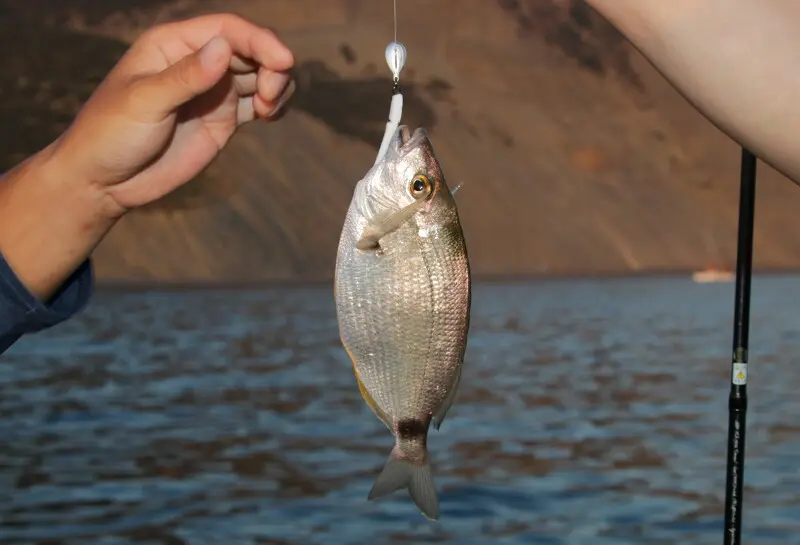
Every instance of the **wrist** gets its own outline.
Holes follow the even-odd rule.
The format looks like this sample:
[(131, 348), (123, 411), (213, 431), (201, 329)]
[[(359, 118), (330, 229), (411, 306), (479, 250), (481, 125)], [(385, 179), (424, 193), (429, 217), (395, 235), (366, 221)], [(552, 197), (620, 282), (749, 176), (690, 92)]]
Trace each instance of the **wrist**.
[(109, 193), (109, 184), (103, 180), (95, 179), (73, 160), (73, 150), (62, 145), (61, 138), (32, 157), (34, 172), (30, 179), (39, 179), (43, 186), (47, 185), (50, 191), (59, 194), (69, 195), (76, 203), (81, 205), (79, 211), (87, 224), (105, 233), (129, 211), (119, 205)]
[(0, 178), (0, 252), (23, 284), (40, 300), (47, 300), (77, 268), (84, 262), (121, 215), (103, 190), (84, 180), (69, 168), (69, 162), (61, 156), (56, 143), (38, 153)]

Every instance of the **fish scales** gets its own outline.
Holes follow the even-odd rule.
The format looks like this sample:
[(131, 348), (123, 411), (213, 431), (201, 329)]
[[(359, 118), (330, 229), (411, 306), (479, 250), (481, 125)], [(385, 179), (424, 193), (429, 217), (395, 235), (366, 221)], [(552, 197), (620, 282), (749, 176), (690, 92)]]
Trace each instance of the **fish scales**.
[(455, 373), (460, 357), (459, 328), (463, 326), (457, 312), (451, 312), (451, 307), (464, 304), (463, 297), (459, 300), (454, 284), (464, 286), (467, 281), (464, 263), (441, 250), (439, 245), (422, 245), (406, 231), (415, 230), (410, 224), (387, 236), (385, 255), (354, 263), (347, 278), (340, 280), (338, 288), (342, 300), (351, 300), (350, 305), (359, 311), (343, 315), (343, 326), (345, 343), (353, 354), (365, 355), (372, 362), (359, 368), (362, 382), (380, 407), (397, 419), (412, 418), (425, 413), (433, 414), (443, 400), (445, 389), (424, 380), (425, 374), (432, 371), (448, 378)]
[(432, 419), (438, 428), (458, 386), (469, 326), (470, 274), (466, 248), (456, 206), (425, 130), (419, 128), (411, 137), (406, 127), (399, 127), (383, 160), (379, 161), (357, 185), (346, 216), (337, 255), (335, 293), (341, 340), (353, 362), (360, 389), (368, 405), (395, 435), (396, 444), (385, 468), (377, 480), (369, 497), (379, 497), (406, 487), (425, 517), (437, 518), (438, 504), (428, 463), (427, 435)]

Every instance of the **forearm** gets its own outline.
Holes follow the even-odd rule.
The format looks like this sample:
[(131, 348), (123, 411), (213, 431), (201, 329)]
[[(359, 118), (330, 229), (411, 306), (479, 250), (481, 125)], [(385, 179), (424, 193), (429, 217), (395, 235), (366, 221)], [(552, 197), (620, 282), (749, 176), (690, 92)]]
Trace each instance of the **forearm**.
[(794, 180), (800, 182), (800, 34), (797, 29), (800, 22), (800, 2), (791, 0), (586, 0), (589, 4), (616, 26), (691, 103), (723, 131)]
[(32, 157), (0, 178), (0, 253), (25, 287), (39, 300), (47, 301), (90, 254), (115, 222), (106, 212), (106, 204), (100, 192), (84, 181), (74, 179), (60, 166), (52, 147)]

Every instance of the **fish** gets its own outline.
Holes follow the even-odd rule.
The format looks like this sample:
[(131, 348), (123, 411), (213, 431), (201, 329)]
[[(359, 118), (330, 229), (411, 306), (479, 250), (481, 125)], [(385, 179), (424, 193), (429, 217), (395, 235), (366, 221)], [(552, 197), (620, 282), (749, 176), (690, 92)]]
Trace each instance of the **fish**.
[(466, 244), (453, 192), (449, 188), (426, 129), (421, 126), (412, 133), (406, 125), (397, 126), (385, 153), (355, 186), (341, 233), (336, 258), (334, 295), (341, 342), (352, 363), (358, 387), (364, 402), (394, 435), (394, 444), (389, 457), (367, 497), (371, 501), (405, 488), (421, 514), (434, 522), (439, 516), (439, 504), (430, 463), (427, 442), (430, 426), (439, 431), (458, 390), (467, 343), (471, 304), (471, 276)]

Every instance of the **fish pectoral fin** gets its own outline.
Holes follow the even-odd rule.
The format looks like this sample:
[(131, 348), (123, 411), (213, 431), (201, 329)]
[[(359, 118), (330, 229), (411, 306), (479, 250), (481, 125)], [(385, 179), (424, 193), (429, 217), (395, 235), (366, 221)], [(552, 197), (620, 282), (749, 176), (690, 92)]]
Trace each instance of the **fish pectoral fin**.
[(368, 224), (363, 230), (362, 235), (356, 243), (356, 249), (363, 251), (374, 250), (380, 249), (379, 242), (382, 236), (379, 231), (374, 228), (372, 224)]
[(425, 205), (425, 199), (421, 199), (408, 205), (393, 213), (380, 215), (375, 218), (367, 224), (364, 228), (361, 236), (356, 243), (356, 249), (364, 251), (378, 249), (380, 240), (387, 235), (395, 231), (407, 221)]
[(433, 427), (438, 431), (449, 410), (453, 403), (460, 383), (461, 373), (461, 366), (459, 366), (451, 388), (448, 394), (438, 412), (433, 416)]

